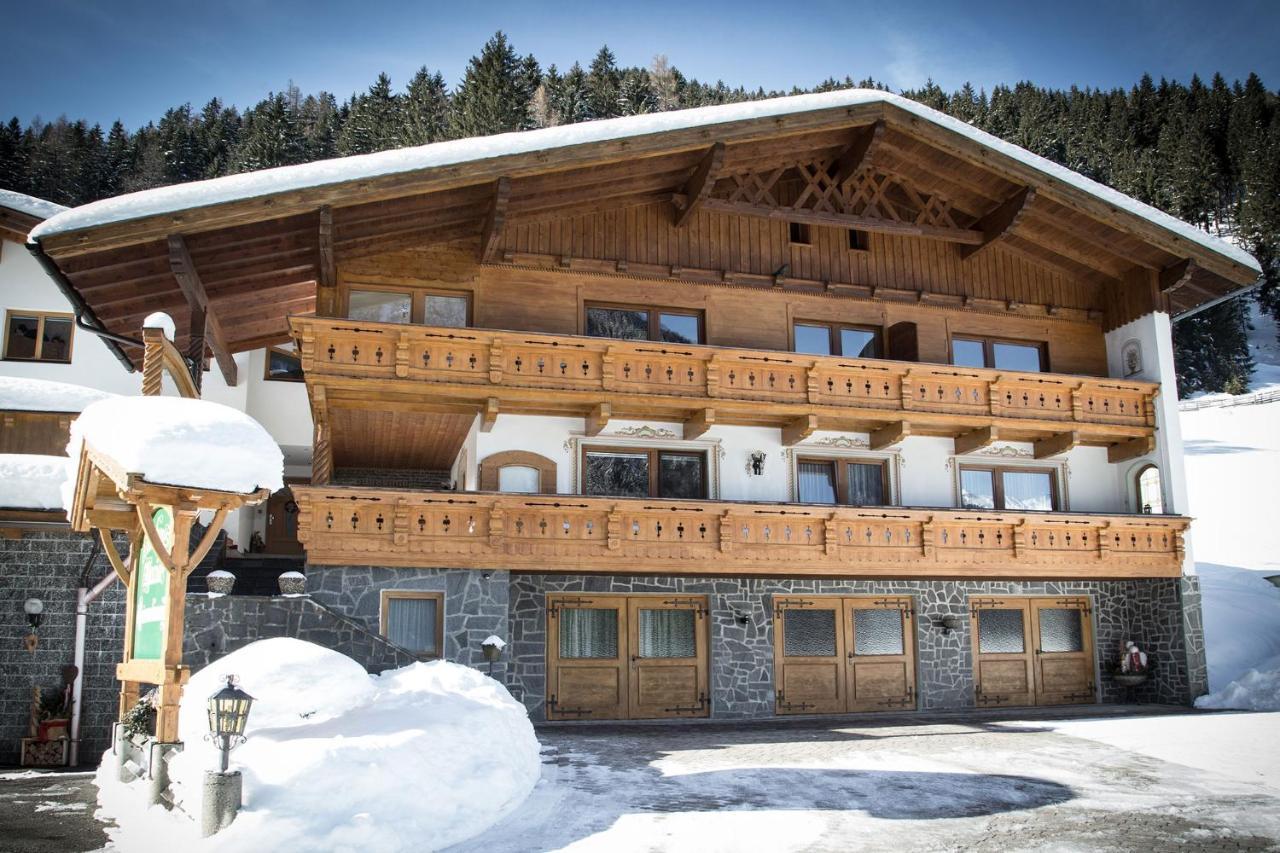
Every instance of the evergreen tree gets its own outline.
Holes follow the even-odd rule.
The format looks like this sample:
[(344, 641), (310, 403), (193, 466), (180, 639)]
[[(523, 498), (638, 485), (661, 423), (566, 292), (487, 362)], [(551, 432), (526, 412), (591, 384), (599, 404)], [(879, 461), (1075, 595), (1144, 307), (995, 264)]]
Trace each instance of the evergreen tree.
[(500, 30), (484, 46), (480, 54), (471, 58), (462, 81), (454, 96), (451, 126), (454, 137), (480, 136), (525, 129), (533, 125), (529, 106), (540, 79), (530, 79), (530, 56), (522, 61)]
[(338, 136), (337, 148), (339, 155), (363, 154), (400, 147), (405, 126), (400, 96), (393, 93), (389, 76), (382, 72), (367, 93), (353, 100), (350, 113)]
[(403, 101), (402, 117), (403, 125), (400, 135), (403, 145), (421, 145), (445, 139), (449, 124), (449, 97), (443, 76), (438, 72), (431, 73), (424, 65), (409, 82)]
[(621, 75), (617, 67), (614, 55), (606, 45), (601, 47), (591, 64), (587, 79), (586, 88), (587, 110), (591, 118), (599, 119), (615, 117), (621, 114), (620, 106), (621, 96)]

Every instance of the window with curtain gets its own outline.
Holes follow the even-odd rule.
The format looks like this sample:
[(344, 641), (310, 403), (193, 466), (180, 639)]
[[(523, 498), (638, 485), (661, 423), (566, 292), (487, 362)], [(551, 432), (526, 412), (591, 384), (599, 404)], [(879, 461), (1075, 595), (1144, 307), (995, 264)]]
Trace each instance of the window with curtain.
[(412, 298), (410, 294), (401, 292), (351, 289), (348, 294), (348, 319), (392, 323), (412, 323)]
[(425, 295), (424, 314), (424, 323), (431, 326), (452, 327), (462, 328), (468, 326), (469, 302), (468, 296), (464, 294), (429, 293)]
[(541, 474), (537, 469), (530, 466), (518, 465), (506, 465), (498, 470), (499, 491), (514, 493), (539, 493), (541, 485)]
[(707, 495), (706, 455), (702, 452), (649, 449), (598, 449), (588, 448), (583, 451), (583, 492), (588, 495), (628, 497), (660, 497), (676, 499), (704, 499)]
[(443, 595), (438, 593), (398, 593), (394, 591), (386, 591), (383, 596), (382, 633), (392, 643), (424, 657), (438, 657), (440, 653), (440, 643), (442, 634), (441, 615)]
[(966, 467), (960, 470), (961, 506), (967, 509), (988, 509), (1022, 511), (1051, 511), (1059, 509), (1055, 471), (1044, 469), (1010, 468), (1002, 467)]
[(837, 504), (837, 492), (835, 470), (835, 465), (833, 461), (803, 460), (797, 462), (798, 501), (804, 503)]
[(644, 658), (696, 658), (695, 612), (690, 610), (640, 609), (638, 629), (639, 643), (639, 657)]
[(618, 610), (610, 608), (563, 608), (559, 615), (559, 657), (564, 658), (585, 658), (608, 659), (617, 658), (619, 653)]
[(882, 506), (888, 504), (888, 485), (886, 464), (882, 460), (864, 461), (809, 459), (797, 459), (797, 500), (802, 503), (841, 504), (856, 506)]

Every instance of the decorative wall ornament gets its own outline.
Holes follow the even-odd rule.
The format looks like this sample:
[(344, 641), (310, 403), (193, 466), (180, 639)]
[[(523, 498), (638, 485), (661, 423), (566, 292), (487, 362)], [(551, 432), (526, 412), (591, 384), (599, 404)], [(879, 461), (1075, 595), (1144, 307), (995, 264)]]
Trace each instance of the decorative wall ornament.
[(747, 468), (748, 473), (754, 476), (762, 476), (764, 472), (765, 461), (767, 456), (766, 452), (758, 450), (749, 453)]
[(815, 446), (852, 449), (869, 448), (870, 444), (867, 439), (853, 436), (829, 436), (811, 443)]
[(620, 428), (613, 433), (615, 435), (642, 438), (666, 438), (673, 439), (678, 438), (677, 434), (672, 430), (665, 428), (657, 428), (646, 425)]
[(1141, 344), (1137, 339), (1131, 339), (1123, 344), (1121, 354), (1123, 373), (1126, 378), (1135, 376), (1143, 372), (1143, 362)]
[(1032, 450), (1023, 448), (1019, 448), (1007, 445), (1000, 445), (994, 444), (975, 452), (970, 455), (976, 455), (989, 456), (1003, 458), (1034, 458), (1034, 454)]

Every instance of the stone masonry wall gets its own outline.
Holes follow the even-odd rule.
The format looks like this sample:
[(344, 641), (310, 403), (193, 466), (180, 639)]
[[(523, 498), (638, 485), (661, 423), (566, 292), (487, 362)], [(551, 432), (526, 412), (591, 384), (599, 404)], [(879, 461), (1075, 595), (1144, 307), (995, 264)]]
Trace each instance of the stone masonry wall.
[[(76, 588), (93, 544), (91, 538), (61, 527), (25, 532), (22, 538), (0, 538), (0, 765), (18, 763), (20, 751), (19, 739), (26, 736), (32, 688), (38, 686), (51, 693), (62, 688), (61, 668), (73, 663)], [(82, 763), (93, 766), (108, 745), (119, 699), (114, 667), (120, 659), (124, 626), (124, 588), (116, 582), (88, 607), (80, 753)], [(22, 642), (30, 631), (23, 608), (25, 600), (34, 597), (45, 603), (37, 650), (28, 653)], [(98, 555), (89, 573), (91, 586), (111, 570), (105, 556)]]
[[(1134, 701), (1187, 703), (1196, 678), (1188, 673), (1187, 652), (1183, 639), (1182, 591), (1177, 580), (1016, 582), (1002, 581), (853, 581), (790, 579), (730, 579), (540, 575), (511, 576), (511, 640), (508, 685), (514, 696), (525, 703), (534, 719), (544, 719), (546, 632), (545, 594), (559, 592), (707, 594), (710, 602), (712, 717), (725, 719), (767, 717), (774, 714), (772, 595), (782, 594), (914, 595), (919, 709), (925, 710), (966, 708), (975, 704), (968, 602), (970, 596), (1013, 595), (1090, 595), (1093, 602), (1093, 622), (1102, 702)], [(1104, 674), (1127, 638), (1150, 650), (1157, 665), (1154, 679), (1131, 692), (1117, 686)], [(945, 635), (933, 622), (948, 615), (961, 617), (962, 627)], [(738, 624), (734, 610), (748, 615), (747, 625)]]
[[(444, 592), (444, 659), (487, 669), (480, 643), (493, 633), (509, 641), (508, 620), (509, 579), (506, 571), (485, 572), (459, 569), (309, 566), (307, 570), (308, 590), (312, 598), (326, 607), (351, 619), (373, 634), (379, 633), (380, 592), (385, 589)], [(493, 667), (494, 677), (503, 682), (506, 664), (502, 660)]]

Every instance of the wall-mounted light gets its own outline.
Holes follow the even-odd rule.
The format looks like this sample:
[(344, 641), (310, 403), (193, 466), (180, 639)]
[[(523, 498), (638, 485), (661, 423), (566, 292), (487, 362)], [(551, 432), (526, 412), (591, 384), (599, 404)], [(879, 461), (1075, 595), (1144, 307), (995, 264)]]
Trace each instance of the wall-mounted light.
[(31, 630), (24, 640), (26, 649), (30, 652), (34, 652), (38, 645), (38, 629), (42, 623), (44, 606), (42, 600), (35, 598), (29, 598), (24, 603), (24, 611)]
[(747, 466), (747, 470), (750, 475), (757, 476), (763, 476), (766, 457), (766, 452), (758, 450), (750, 452)]
[(945, 635), (962, 628), (965, 621), (963, 617), (955, 615), (947, 615), (940, 618), (935, 618), (932, 623), (933, 627), (940, 630)]

